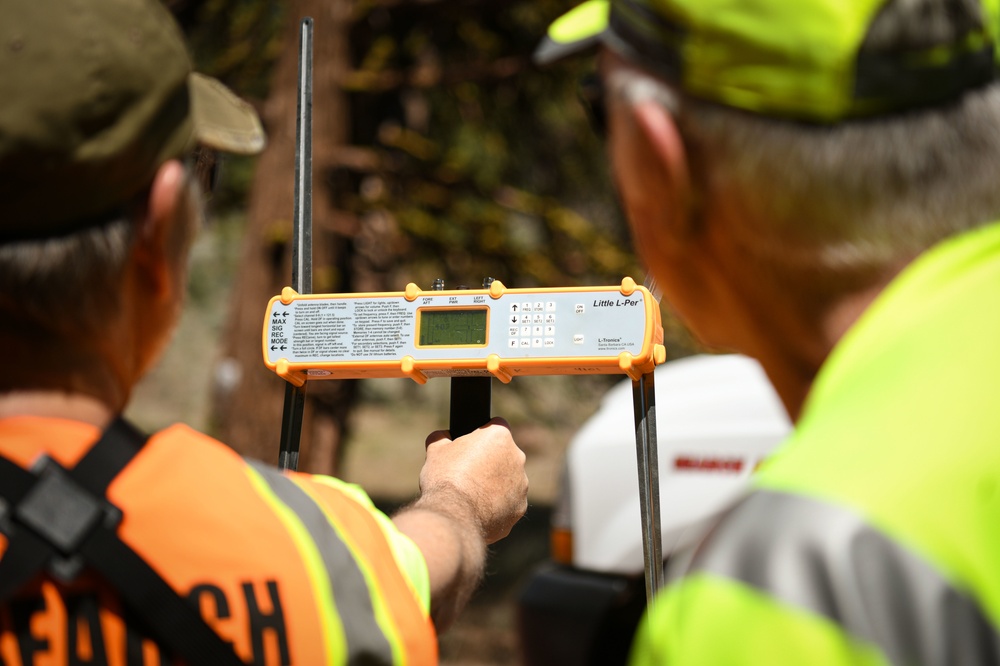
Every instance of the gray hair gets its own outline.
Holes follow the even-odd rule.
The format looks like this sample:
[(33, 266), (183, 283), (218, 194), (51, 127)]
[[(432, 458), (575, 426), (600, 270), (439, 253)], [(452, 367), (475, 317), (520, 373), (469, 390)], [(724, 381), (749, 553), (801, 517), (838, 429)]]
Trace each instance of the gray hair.
[(124, 268), (134, 237), (136, 225), (128, 215), (120, 215), (108, 223), (58, 238), (0, 243), (0, 301), (5, 312), (3, 328), (10, 330), (12, 326), (31, 327), (23, 333), (34, 334), (43, 332), (62, 337), (75, 334), (84, 337), (93, 336), (117, 315), (120, 286)]
[[(140, 216), (145, 214), (144, 201), (135, 201), (104, 223), (61, 237), (0, 243), (0, 310), (3, 314), (0, 332), (20, 338), (41, 336), (45, 339), (88, 339), (101, 333), (118, 316), (120, 309), (120, 294), (124, 272), (137, 232)], [(189, 224), (174, 230), (171, 252), (185, 252), (200, 217), (197, 183), (188, 175), (185, 185), (185, 195), (181, 205), (188, 208)]]
[[(904, 262), (948, 236), (990, 222), (1000, 214), (1000, 83), (973, 90), (951, 104), (892, 116), (821, 126), (771, 119), (691, 98), (638, 70), (626, 67), (613, 70), (608, 80), (613, 94), (632, 103), (653, 98), (671, 110), (685, 143), (698, 195), (706, 202), (720, 196), (746, 213), (738, 228), (727, 229), (731, 237), (773, 270), (862, 280)], [(863, 49), (914, 48), (969, 29), (970, 21), (981, 20), (979, 3), (962, 0), (892, 0), (880, 10)]]

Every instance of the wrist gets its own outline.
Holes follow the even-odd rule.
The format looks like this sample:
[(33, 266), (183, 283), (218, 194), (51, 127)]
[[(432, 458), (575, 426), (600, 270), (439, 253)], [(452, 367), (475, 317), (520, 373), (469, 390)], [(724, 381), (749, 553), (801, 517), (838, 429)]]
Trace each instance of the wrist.
[(473, 594), (484, 574), (487, 551), (487, 543), (483, 533), (482, 521), (478, 518), (473, 500), (456, 488), (449, 486), (437, 486), (422, 493), (420, 497), (393, 517), (393, 521), (402, 532), (411, 538), (423, 554), (428, 568), (431, 596), (431, 616), (439, 632), (448, 626)]
[(410, 505), (414, 509), (420, 509), (434, 512), (446, 516), (463, 527), (465, 531), (476, 535), (485, 542), (486, 537), (484, 524), (479, 515), (474, 499), (449, 482), (444, 482), (435, 485), (431, 488), (422, 491), (420, 496)]

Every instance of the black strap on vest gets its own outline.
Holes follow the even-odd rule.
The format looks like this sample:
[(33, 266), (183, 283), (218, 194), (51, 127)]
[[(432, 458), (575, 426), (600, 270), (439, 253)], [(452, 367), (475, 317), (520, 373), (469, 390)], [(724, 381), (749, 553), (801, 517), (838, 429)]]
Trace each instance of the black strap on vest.
[(118, 537), (117, 528), (123, 513), (104, 497), (109, 484), (142, 448), (148, 438), (123, 419), (118, 417), (72, 470), (43, 455), (28, 471), (0, 455), (0, 497), (6, 502), (0, 513), (0, 531), (8, 537), (8, 547), (0, 562), (0, 604), (6, 604), (17, 591), (44, 571), (61, 582), (71, 582), (85, 568), (98, 572), (114, 589), (127, 609), (145, 624), (153, 639), (169, 652), (194, 666), (203, 664), (245, 666), (228, 643), (218, 636), (201, 616), (197, 608), (175, 592), (136, 552)]

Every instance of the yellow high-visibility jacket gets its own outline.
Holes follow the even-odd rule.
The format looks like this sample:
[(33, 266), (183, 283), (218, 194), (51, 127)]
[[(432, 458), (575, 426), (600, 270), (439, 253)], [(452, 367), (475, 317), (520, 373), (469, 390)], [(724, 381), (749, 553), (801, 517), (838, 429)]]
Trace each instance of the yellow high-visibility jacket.
[(988, 664), (1000, 663), (1000, 257), (1000, 223), (948, 239), (923, 255), (898, 275), (833, 350), (816, 379), (795, 432), (756, 475), (751, 491), (730, 510), (702, 544), (684, 575), (667, 586), (645, 618), (633, 648), (632, 665), (705, 665)]

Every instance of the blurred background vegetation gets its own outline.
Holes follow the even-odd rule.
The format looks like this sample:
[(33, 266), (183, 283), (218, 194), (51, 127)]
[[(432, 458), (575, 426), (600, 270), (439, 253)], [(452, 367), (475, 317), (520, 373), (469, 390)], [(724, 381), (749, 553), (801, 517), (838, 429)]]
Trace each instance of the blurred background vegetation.
[[(283, 385), (260, 361), (260, 338), (265, 302), (289, 282), (298, 30), (303, 15), (315, 18), (314, 109), (314, 292), (399, 291), (410, 281), (428, 289), (435, 278), (444, 278), (447, 286), (477, 286), (489, 275), (512, 287), (617, 284), (625, 275), (644, 280), (614, 196), (606, 155), (578, 98), (579, 82), (595, 66), (591, 57), (541, 70), (530, 57), (549, 23), (575, 3), (571, 0), (487, 2), (468, 0), (165, 0), (185, 29), (197, 68), (224, 81), (258, 108), (270, 137), (267, 151), (256, 159), (226, 158), (219, 188), (210, 202), (213, 221), (197, 247), (192, 267), (191, 305), (167, 360), (138, 395), (137, 419), (151, 429), (180, 418), (219, 437), (246, 455), (276, 461)], [(355, 447), (379, 448), (384, 441), (405, 438), (421, 459), (424, 434), (447, 423), (447, 383), (427, 388), (406, 381), (311, 382), (303, 435), (301, 469), (342, 474)], [(570, 434), (592, 410), (615, 377), (520, 378), (495, 390), (495, 410), (523, 428), (522, 444), (561, 451)], [(668, 313), (663, 314), (669, 357), (694, 352), (694, 342)], [(178, 393), (188, 404), (179, 411), (161, 407)]]
[[(285, 0), (164, 0), (183, 24), (198, 69), (221, 79), (258, 108), (270, 139), (265, 153), (253, 159), (227, 157), (210, 205), (210, 220), (193, 251), (188, 305), (167, 356), (137, 390), (128, 416), (150, 431), (180, 420), (209, 433), (249, 456), (277, 463), (284, 384), (261, 363), (261, 332), (266, 302), (290, 281), (298, 27), (301, 17), (314, 17), (314, 292), (401, 291), (409, 281), (427, 289), (440, 276), (448, 286), (477, 286), (489, 275), (512, 287), (618, 284), (625, 275), (643, 281), (614, 193), (606, 156), (578, 99), (580, 79), (594, 68), (590, 58), (540, 70), (530, 56), (549, 23), (575, 0)], [(616, 376), (593, 377), (519, 377), (507, 386), (494, 382), (494, 413), (505, 415), (527, 456), (531, 508), (509, 537), (495, 547), (486, 583), (460, 621), (441, 639), (442, 664), (517, 664), (514, 602), (520, 577), (547, 554), (547, 509), (556, 491), (564, 452), (572, 434), (593, 411)], [(334, 474), (361, 484), (384, 509), (409, 500), (416, 492), (425, 435), (448, 424), (448, 381), (436, 378), (423, 387), (407, 380), (310, 382), (299, 469)], [(663, 312), (668, 356), (676, 358), (695, 352), (695, 345), (675, 319)], [(632, 437), (631, 414), (624, 414), (623, 439)]]

